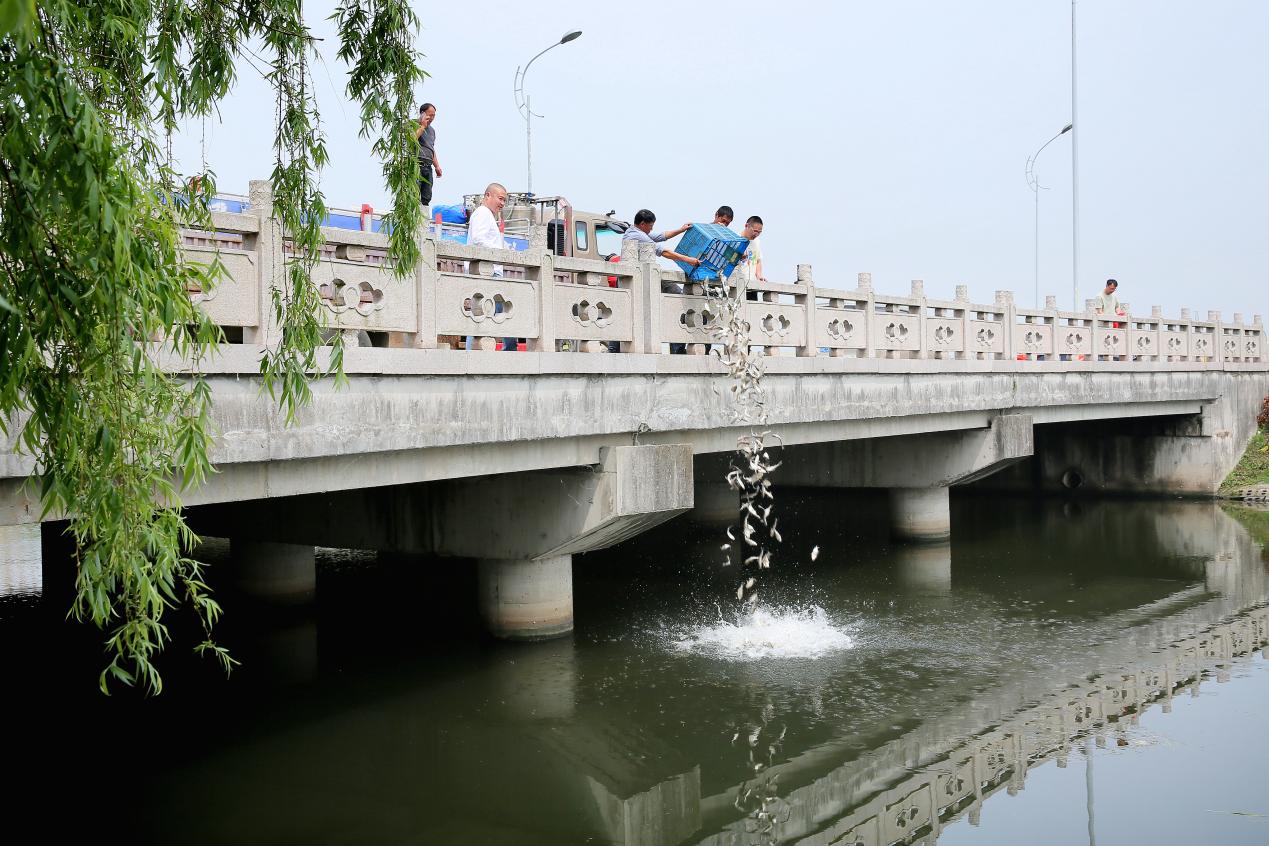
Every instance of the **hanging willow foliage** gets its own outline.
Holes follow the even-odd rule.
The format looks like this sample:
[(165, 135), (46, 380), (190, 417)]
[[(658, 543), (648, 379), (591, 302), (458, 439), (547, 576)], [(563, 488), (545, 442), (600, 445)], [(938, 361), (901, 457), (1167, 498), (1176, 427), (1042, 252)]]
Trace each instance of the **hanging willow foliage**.
[[(323, 373), (316, 352), (322, 341), (311, 271), (319, 254), (325, 207), (316, 176), (327, 159), (307, 63), (318, 54), (299, 0), (39, 0), (0, 0), (0, 423), (34, 459), (45, 515), (66, 515), (77, 550), (77, 595), (70, 613), (107, 631), (108, 662), (99, 679), (105, 693), (113, 680), (159, 693), (163, 684), (153, 661), (169, 638), (162, 614), (184, 601), (194, 607), (205, 633), (196, 651), (215, 656), (228, 672), (234, 660), (211, 639), (220, 608), (210, 596), (197, 562), (187, 556), (196, 540), (182, 518), (180, 494), (211, 473), (210, 387), (197, 376), (199, 363), (222, 337), (192, 303), (188, 291), (214, 287), (224, 268), (187, 261), (179, 245), (182, 226), (209, 227), (213, 174), (178, 177), (171, 157), (171, 136), (183, 119), (208, 117), (233, 90), (240, 61), (264, 61), (277, 98), (273, 210), (296, 249), (274, 286), (273, 303), (282, 338), (260, 360), (263, 385), (290, 417), (310, 397), (309, 378)], [(392, 267), (402, 277), (418, 262), (418, 168), (413, 137), (412, 96), (424, 76), (414, 44), (419, 22), (405, 0), (342, 0), (334, 14), (342, 58), (351, 68), (347, 92), (362, 104), (362, 134), (373, 141), (395, 204), (388, 223)], [(155, 361), (154, 338), (190, 362), (193, 376), (166, 374)], [(338, 345), (326, 372), (340, 373)]]

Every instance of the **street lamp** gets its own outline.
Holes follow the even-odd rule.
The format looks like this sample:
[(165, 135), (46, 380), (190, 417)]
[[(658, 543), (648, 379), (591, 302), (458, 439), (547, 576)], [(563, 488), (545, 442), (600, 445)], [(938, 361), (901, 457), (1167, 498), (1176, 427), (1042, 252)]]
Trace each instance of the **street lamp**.
[(1035, 167), (1039, 154), (1053, 141), (1072, 130), (1074, 124), (1068, 124), (1039, 148), (1034, 154), (1027, 159), (1025, 170), (1025, 177), (1028, 185), (1035, 195), (1035, 289), (1034, 293), (1035, 301), (1035, 309), (1039, 308), (1038, 290), (1039, 270), (1038, 254), (1039, 226), (1038, 210), (1039, 190), (1047, 190), (1046, 186), (1039, 185)]
[(527, 191), (532, 195), (531, 152), (531, 117), (535, 114), (531, 111), (530, 100), (524, 90), (524, 82), (528, 69), (536, 59), (555, 47), (573, 41), (582, 35), (581, 30), (573, 30), (566, 33), (556, 42), (534, 56), (523, 68), (517, 67), (514, 82), (514, 94), (517, 107), (526, 122), (527, 180)]
[[(1072, 257), (1073, 311), (1080, 312), (1078, 281), (1079, 275), (1079, 186), (1078, 149), (1079, 131), (1072, 134)], [(1071, 0), (1071, 104), (1072, 124), (1077, 123), (1077, 81), (1076, 0)]]

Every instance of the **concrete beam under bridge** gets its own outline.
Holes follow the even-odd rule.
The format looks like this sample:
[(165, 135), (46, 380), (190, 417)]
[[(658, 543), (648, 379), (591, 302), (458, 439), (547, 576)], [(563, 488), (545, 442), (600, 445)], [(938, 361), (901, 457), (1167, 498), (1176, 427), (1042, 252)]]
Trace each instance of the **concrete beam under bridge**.
[(799, 446), (786, 449), (775, 478), (779, 484), (793, 486), (887, 488), (890, 492), (894, 534), (904, 540), (943, 541), (950, 535), (949, 486), (981, 479), (1033, 454), (1033, 427), (1030, 415), (1007, 414), (994, 417), (986, 429)]
[(640, 445), (603, 448), (599, 463), (592, 467), (497, 475), (435, 483), (290, 497), (193, 509), (190, 518), (200, 532), (232, 536), (236, 542), (252, 540), (473, 558), (479, 561), (481, 611), (495, 635), (516, 639), (536, 639), (564, 634), (573, 629), (571, 555), (614, 545), (693, 508), (692, 455), (689, 445)]

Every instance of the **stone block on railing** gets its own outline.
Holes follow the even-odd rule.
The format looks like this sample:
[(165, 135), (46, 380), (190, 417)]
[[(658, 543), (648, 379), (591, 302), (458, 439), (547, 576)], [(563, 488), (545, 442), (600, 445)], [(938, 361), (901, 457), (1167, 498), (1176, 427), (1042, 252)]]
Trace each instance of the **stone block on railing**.
[(569, 284), (556, 284), (554, 289), (555, 333), (560, 338), (587, 340), (633, 342), (634, 306), (631, 291), (608, 287), (594, 288)]
[(226, 243), (220, 246), (198, 246), (187, 244), (183, 247), (187, 258), (198, 263), (209, 264), (218, 258), (225, 271), (214, 286), (207, 290), (190, 290), (190, 297), (216, 325), (224, 327), (256, 327), (260, 321), (260, 303), (258, 293), (261, 277), (258, 253), (247, 248), (240, 242), (236, 244)]
[(919, 314), (885, 311), (872, 313), (870, 324), (872, 343), (872, 349), (879, 352), (885, 351), (896, 352), (915, 352), (920, 350), (921, 344)]
[(381, 331), (414, 332), (417, 326), (417, 289), (412, 280), (399, 280), (380, 266), (364, 262), (334, 259), (318, 263), (311, 271), (311, 279), (320, 291), (322, 309), (319, 316), (323, 324), (333, 328)]
[(1049, 323), (1016, 323), (1013, 328), (1014, 336), (1013, 349), (1018, 353), (1032, 357), (1041, 356), (1050, 357), (1054, 355), (1054, 327)]
[(865, 349), (867, 345), (867, 312), (860, 308), (846, 308), (820, 305), (814, 309), (814, 338), (816, 347), (828, 348), (832, 350)]
[(872, 291), (873, 287), (872, 274), (869, 272), (862, 272), (857, 274), (857, 291)]
[(453, 274), (439, 274), (435, 293), (436, 331), (441, 335), (538, 338), (540, 327), (538, 282), (534, 280), (514, 280)]
[(1066, 355), (1074, 359), (1082, 356), (1086, 357), (1092, 355), (1093, 349), (1093, 330), (1091, 326), (1067, 325), (1058, 328), (1056, 342), (1057, 354)]
[(1153, 360), (1162, 355), (1161, 336), (1159, 323), (1143, 322), (1138, 322), (1134, 325), (1142, 328), (1131, 328), (1128, 334), (1129, 354), (1143, 360)]
[(937, 354), (941, 357), (957, 357), (965, 351), (966, 335), (966, 322), (963, 311), (946, 310), (957, 316), (937, 315), (928, 317), (923, 321), (925, 336), (925, 348), (928, 353)]
[(1046, 295), (1045, 300), (1045, 310), (1054, 311), (1058, 309), (1057, 298), (1055, 295)]
[(798, 305), (767, 302), (746, 302), (745, 319), (751, 324), (750, 339), (752, 344), (770, 347), (802, 346), (802, 340), (805, 336), (805, 310)]
[(811, 264), (798, 264), (796, 268), (796, 279), (798, 283), (805, 284), (813, 283), (812, 268)]

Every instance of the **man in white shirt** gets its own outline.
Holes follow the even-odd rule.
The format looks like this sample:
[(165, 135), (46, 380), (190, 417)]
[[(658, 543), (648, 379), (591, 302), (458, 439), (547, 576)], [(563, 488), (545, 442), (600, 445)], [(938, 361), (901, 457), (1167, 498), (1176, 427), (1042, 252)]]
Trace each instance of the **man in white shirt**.
[(751, 300), (757, 300), (757, 292), (748, 292), (748, 286), (755, 282), (767, 282), (764, 276), (761, 245), (757, 242), (765, 227), (761, 217), (754, 215), (748, 218), (740, 235), (749, 242), (745, 253), (736, 265), (728, 279), (729, 283), (737, 286), (746, 291), (746, 297)]
[[(467, 245), (498, 249), (506, 249), (502, 231), (498, 228), (497, 219), (507, 201), (507, 190), (500, 183), (490, 183), (484, 193), (481, 204), (471, 214), (468, 225)], [(504, 338), (504, 351), (516, 351), (518, 344), (518, 338)], [(501, 265), (495, 264), (493, 270), (493, 277), (503, 277), (503, 269)], [(472, 350), (475, 345), (473, 336), (467, 336), (467, 349)]]

